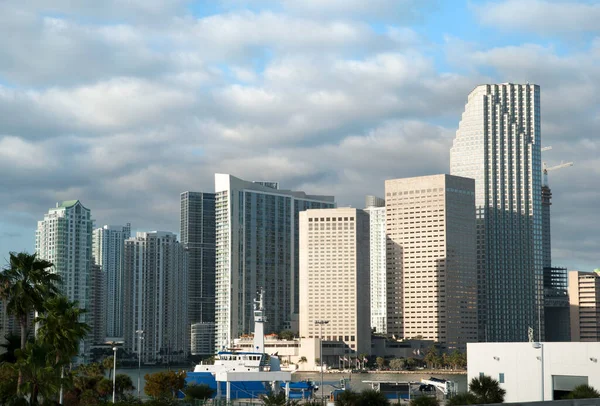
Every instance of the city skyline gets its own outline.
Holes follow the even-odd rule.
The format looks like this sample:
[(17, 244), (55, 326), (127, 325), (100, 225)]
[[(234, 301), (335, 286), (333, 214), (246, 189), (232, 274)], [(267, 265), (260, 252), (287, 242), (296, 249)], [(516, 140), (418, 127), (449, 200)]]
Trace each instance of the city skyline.
[(0, 48), (5, 50), (0, 67), (0, 173), (4, 174), (0, 200), (0, 260), (7, 260), (9, 251), (34, 250), (33, 231), (39, 214), (55, 202), (78, 197), (94, 210), (97, 224), (134, 224), (137, 230), (178, 230), (178, 194), (186, 190), (211, 190), (213, 172), (230, 173), (253, 179), (275, 179), (285, 188), (335, 195), (341, 206), (361, 207), (364, 194), (382, 195), (382, 180), (448, 172), (449, 148), (468, 94), (478, 83), (536, 83), (541, 86), (543, 143), (554, 147), (542, 155), (549, 164), (575, 160), (575, 167), (552, 173), (554, 264), (587, 271), (597, 267), (598, 242), (589, 235), (599, 219), (594, 209), (599, 197), (597, 118), (600, 55), (595, 23), (599, 8), (585, 2), (525, 1), (440, 2), (379, 0), (375, 2), (332, 1), (315, 8), (315, 1), (249, 2), (128, 2), (126, 6), (111, 2), (94, 7), (61, 2), (43, 8), (38, 4), (8, 0), (0, 9), (7, 35), (0, 36)]

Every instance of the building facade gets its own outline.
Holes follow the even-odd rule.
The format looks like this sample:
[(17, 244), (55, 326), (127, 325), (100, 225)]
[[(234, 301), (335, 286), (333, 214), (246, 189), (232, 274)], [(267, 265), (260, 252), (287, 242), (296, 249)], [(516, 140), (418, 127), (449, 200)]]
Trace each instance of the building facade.
[(591, 273), (589, 272), (569, 271), (568, 278), (568, 291), (570, 304), (571, 338), (572, 341), (600, 341), (600, 268)]
[(202, 322), (191, 324), (191, 339), (190, 343), (192, 355), (206, 356), (210, 356), (214, 355), (215, 330), (215, 326), (214, 322)]
[[(336, 209), (313, 209), (300, 213), (300, 311), (299, 315), (300, 337), (344, 342), (348, 354), (371, 354), (370, 279), (370, 229), (369, 216), (365, 211), (351, 208), (338, 208)], [(318, 321), (328, 321), (321, 326)]]
[(398, 337), (411, 338), (419, 336), (426, 340), (434, 340), (447, 350), (457, 349), (464, 351), (467, 343), (477, 341), (477, 295), (475, 201), (475, 185), (472, 179), (448, 175), (435, 175), (422, 177), (387, 180), (385, 184), (387, 219), (388, 332)]
[(503, 83), (477, 86), (469, 95), (450, 153), (451, 174), (475, 179), (478, 241), (477, 251), (479, 298), (480, 339), (486, 341), (527, 341), (529, 327), (534, 328), (536, 339), (544, 336), (544, 325), (541, 190), (542, 185), (541, 146), (540, 89), (538, 85)]
[(387, 296), (386, 273), (386, 217), (385, 200), (374, 196), (367, 196), (365, 211), (369, 214), (370, 222), (370, 297), (371, 327), (378, 333), (387, 334)]
[(107, 341), (106, 328), (106, 302), (111, 299), (106, 297), (106, 276), (102, 270), (101, 266), (92, 263), (90, 279), (91, 280), (90, 303), (90, 323), (91, 331), (89, 335), (92, 345), (103, 344)]
[[(124, 347), (129, 351), (139, 354), (141, 345), (141, 362), (156, 362), (161, 363), (185, 360), (189, 352), (189, 344), (190, 334), (187, 319), (187, 285), (188, 281), (187, 254), (182, 245), (178, 242), (175, 233), (155, 231), (153, 232), (138, 232), (136, 236), (125, 241), (124, 260)], [(143, 340), (138, 340), (137, 331), (143, 331)]]
[(276, 189), (276, 181), (263, 184), (245, 181), (226, 174), (215, 174), (216, 215), (216, 331), (215, 346), (219, 349), (244, 333), (253, 332), (253, 301), (259, 288), (265, 291), (265, 332), (278, 332), (290, 323), (293, 314), (298, 312), (299, 301), (298, 276), (298, 222), (300, 212), (308, 209), (334, 207), (334, 198), (330, 196), (313, 196), (300, 192)]
[[(54, 264), (53, 271), (61, 277), (60, 291), (70, 300), (78, 302), (80, 307), (87, 310), (82, 317), (82, 321), (92, 325), (91, 301), (92, 281), (92, 234), (93, 222), (90, 211), (78, 199), (55, 204), (56, 208), (51, 208), (48, 213), (44, 215), (44, 219), (38, 222), (36, 234), (36, 252), (39, 258), (47, 260)], [(91, 336), (81, 342), (80, 347), (80, 354), (87, 354), (91, 340)]]
[(93, 233), (93, 255), (94, 261), (100, 268), (103, 275), (103, 302), (104, 306), (101, 312), (104, 318), (103, 323), (106, 329), (104, 335), (111, 338), (123, 337), (123, 266), (124, 260), (123, 256), (125, 240), (131, 237), (131, 226), (128, 222), (126, 226), (120, 226), (106, 225), (100, 228), (96, 228)]
[[(210, 326), (214, 328), (215, 312), (215, 239), (216, 235), (215, 226), (215, 193), (193, 192), (187, 191), (181, 193), (180, 234), (181, 243), (188, 253), (188, 297), (189, 301), (188, 320), (191, 326), (197, 323), (202, 327), (203, 331)], [(190, 340), (192, 346), (191, 350), (193, 354), (199, 350), (194, 345), (196, 336), (192, 336)], [(214, 347), (206, 349), (207, 353), (214, 353)], [(214, 333), (213, 331), (210, 346), (214, 345)], [(191, 327), (191, 335), (195, 330)]]

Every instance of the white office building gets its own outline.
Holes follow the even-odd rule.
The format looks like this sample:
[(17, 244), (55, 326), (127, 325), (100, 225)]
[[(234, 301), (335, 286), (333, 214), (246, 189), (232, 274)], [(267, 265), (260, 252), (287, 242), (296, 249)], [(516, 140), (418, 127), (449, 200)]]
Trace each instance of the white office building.
[(386, 215), (385, 200), (374, 196), (367, 196), (365, 212), (369, 213), (370, 221), (370, 300), (371, 328), (374, 328), (376, 333), (387, 334), (387, 303), (386, 272)]
[[(136, 236), (125, 241), (124, 258), (124, 345), (127, 350), (138, 354), (142, 344), (141, 353), (142, 362), (163, 363), (185, 360), (189, 352), (189, 344), (190, 334), (187, 321), (188, 314), (187, 285), (188, 279), (187, 254), (182, 245), (178, 242), (175, 234), (168, 232), (154, 231), (152, 232), (138, 232)], [(143, 331), (143, 340), (138, 340), (136, 331)]]
[(504, 83), (477, 86), (469, 95), (450, 154), (451, 174), (475, 179), (475, 198), (477, 221), (477, 259), (479, 291), (478, 295), (480, 339), (487, 341), (515, 342), (527, 340), (528, 327), (534, 327), (536, 339), (544, 337), (544, 320), (541, 179), (542, 175), (541, 150), (540, 88), (536, 85)]
[[(44, 215), (44, 219), (38, 222), (36, 234), (36, 252), (39, 258), (47, 260), (54, 264), (53, 271), (61, 277), (60, 291), (72, 301), (78, 301), (80, 307), (89, 311), (82, 316), (83, 321), (91, 325), (92, 316), (90, 312), (92, 281), (91, 275), (92, 259), (92, 234), (93, 222), (90, 211), (78, 200), (59, 202)], [(89, 348), (89, 340), (85, 339), (80, 346), (80, 353), (85, 354)]]
[(131, 226), (128, 222), (126, 226), (122, 226), (106, 225), (100, 228), (96, 228), (93, 233), (93, 254), (94, 262), (100, 267), (103, 278), (103, 314), (105, 330), (105, 337), (123, 337), (123, 263), (124, 241), (131, 236)]
[(249, 182), (227, 174), (215, 174), (216, 260), (216, 336), (215, 341), (216, 349), (233, 342), (235, 338), (253, 331), (253, 300), (260, 289), (264, 289), (265, 325), (265, 333), (278, 332), (291, 322), (299, 307), (298, 236), (299, 213), (307, 209), (335, 207), (334, 198), (330, 196), (312, 196), (302, 192), (277, 189), (278, 182)]

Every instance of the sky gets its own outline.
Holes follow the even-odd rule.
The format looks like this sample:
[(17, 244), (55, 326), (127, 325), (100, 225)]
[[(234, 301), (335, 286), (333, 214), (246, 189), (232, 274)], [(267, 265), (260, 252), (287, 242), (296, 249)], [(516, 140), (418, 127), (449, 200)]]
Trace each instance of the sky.
[(184, 191), (214, 191), (214, 173), (228, 173), (249, 180), (275, 180), (284, 188), (335, 196), (339, 206), (363, 207), (365, 194), (383, 195), (385, 179), (449, 173), (449, 150), (470, 90), (480, 83), (538, 83), (541, 87), (543, 144), (554, 148), (542, 154), (549, 166), (573, 160), (575, 166), (549, 173), (552, 190), (552, 240), (554, 265), (587, 271), (600, 267), (600, 133), (600, 3), (591, 1), (515, 0), (480, 1), (438, 0), (104, 0), (5, 1), (0, 2), (0, 261), (3, 266), (10, 251), (33, 251), (37, 221), (58, 201), (78, 199), (91, 210), (97, 225), (130, 223), (138, 231), (160, 230), (179, 232), (179, 194)]

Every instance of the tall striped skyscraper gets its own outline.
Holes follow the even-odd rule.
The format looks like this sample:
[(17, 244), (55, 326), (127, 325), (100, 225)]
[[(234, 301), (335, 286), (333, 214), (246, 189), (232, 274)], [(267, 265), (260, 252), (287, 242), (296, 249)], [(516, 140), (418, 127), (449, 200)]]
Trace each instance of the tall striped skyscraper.
[(541, 168), (541, 142), (540, 89), (537, 85), (504, 83), (477, 86), (469, 95), (450, 154), (451, 174), (475, 179), (478, 244), (477, 249), (480, 340), (488, 341), (524, 341), (528, 339), (528, 329), (533, 327), (535, 339), (544, 339), (542, 237)]

